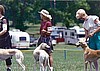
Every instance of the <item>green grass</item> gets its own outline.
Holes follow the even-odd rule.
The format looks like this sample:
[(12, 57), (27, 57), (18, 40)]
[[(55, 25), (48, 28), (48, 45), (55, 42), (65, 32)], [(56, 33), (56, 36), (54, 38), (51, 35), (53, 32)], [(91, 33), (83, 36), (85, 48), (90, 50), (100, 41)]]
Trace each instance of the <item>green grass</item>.
[[(79, 50), (76, 50), (81, 48), (76, 48), (76, 47), (72, 45), (67, 45), (59, 44), (55, 46), (54, 49), (53, 55), (54, 63), (54, 71), (84, 71), (84, 64), (83, 55), (83, 51), (82, 50), (78, 51)], [(25, 57), (24, 63), (26, 67), (26, 71), (33, 71), (33, 67), (34, 61), (32, 53), (32, 51), (28, 51), (24, 50), (22, 51)], [(12, 65), (12, 71), (21, 71), (23, 70), (19, 67), (18, 66), (16, 63), (14, 57), (12, 60), (13, 64)], [(0, 71), (6, 71), (5, 69), (6, 65), (5, 67), (5, 62), (3, 61), (2, 60), (0, 64), (0, 68), (1, 70)], [(65, 50), (68, 49), (66, 52), (66, 60), (64, 57), (64, 50)], [(37, 64), (37, 67), (38, 71), (39, 71), (39, 68)]]
[(29, 28), (25, 31), (32, 35), (33, 33), (34, 37), (38, 38), (40, 35), (36, 33), (39, 33), (40, 28), (40, 24), (36, 25), (32, 25), (28, 26)]
[[(54, 48), (53, 57), (54, 63), (53, 67), (54, 65), (54, 71), (84, 71), (84, 62), (83, 55), (83, 51), (79, 51), (77, 50), (81, 48), (77, 48), (73, 45), (67, 45), (61, 44), (57, 44)], [(32, 53), (32, 51), (22, 51), (25, 57), (24, 62), (24, 63), (26, 67), (26, 71), (34, 71), (33, 68), (34, 61)], [(39, 32), (40, 26), (40, 24), (36, 25), (27, 25), (31, 28), (29, 28), (25, 31), (31, 34), (34, 34)], [(22, 71), (22, 70), (16, 63), (14, 57), (12, 60), (12, 64), (13, 63), (11, 67), (12, 67), (12, 71)], [(6, 71), (5, 68), (6, 70), (5, 62), (4, 61), (0, 61), (0, 68), (1, 70), (0, 71)], [(64, 54), (64, 50), (68, 50), (66, 52), (66, 58), (65, 60)], [(39, 71), (39, 66), (38, 64), (37, 67), (38, 70), (36, 71)], [(39, 37), (39, 35), (35, 35), (35, 37)], [(61, 24), (57, 24), (60, 26), (61, 26)], [(34, 48), (32, 47), (31, 47), (32, 49)], [(100, 65), (100, 60), (99, 63)], [(94, 69), (93, 71), (95, 71)]]

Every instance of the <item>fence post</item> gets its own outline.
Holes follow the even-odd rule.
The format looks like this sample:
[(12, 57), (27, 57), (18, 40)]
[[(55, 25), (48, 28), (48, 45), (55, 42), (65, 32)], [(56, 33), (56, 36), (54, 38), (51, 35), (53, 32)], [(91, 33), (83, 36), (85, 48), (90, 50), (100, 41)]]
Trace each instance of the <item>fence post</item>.
[(64, 50), (64, 59), (68, 58), (67, 57), (67, 50)]

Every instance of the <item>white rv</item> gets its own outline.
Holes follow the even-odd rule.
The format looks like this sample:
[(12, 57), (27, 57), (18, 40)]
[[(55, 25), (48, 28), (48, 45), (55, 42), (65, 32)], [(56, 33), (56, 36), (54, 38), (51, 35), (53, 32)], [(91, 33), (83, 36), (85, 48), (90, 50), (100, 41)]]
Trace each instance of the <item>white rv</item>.
[(52, 26), (52, 30), (51, 37), (56, 40), (56, 43), (63, 42), (64, 42), (64, 34), (63, 36), (64, 31), (68, 28), (64, 27), (54, 26)]
[(66, 30), (65, 31), (64, 35), (65, 39), (65, 44), (74, 44), (79, 40), (84, 38), (85, 37), (85, 33), (84, 28), (81, 28), (77, 26), (75, 26)]
[(28, 33), (27, 32), (23, 32), (18, 30), (16, 31), (9, 31), (11, 38), (12, 47), (15, 48), (29, 48), (30, 42), (30, 37)]

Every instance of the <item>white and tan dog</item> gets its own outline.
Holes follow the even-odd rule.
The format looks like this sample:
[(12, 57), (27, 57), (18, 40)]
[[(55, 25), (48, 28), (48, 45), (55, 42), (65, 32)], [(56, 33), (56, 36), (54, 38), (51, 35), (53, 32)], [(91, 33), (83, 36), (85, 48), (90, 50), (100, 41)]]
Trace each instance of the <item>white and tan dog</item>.
[(5, 60), (12, 56), (15, 56), (16, 60), (17, 63), (21, 66), (23, 70), (21, 71), (25, 71), (25, 66), (22, 62), (24, 59), (23, 53), (19, 50), (17, 49), (0, 49), (0, 60)]
[(87, 44), (84, 40), (81, 40), (77, 42), (76, 45), (77, 46), (79, 47), (80, 45), (82, 47), (84, 51), (84, 55), (85, 65), (85, 71), (87, 71), (87, 65), (89, 62), (90, 66), (90, 71), (92, 71), (92, 64), (93, 62), (96, 70), (97, 71), (98, 71), (98, 66), (96, 62), (97, 62), (97, 61), (100, 57), (100, 50), (94, 50), (89, 48)]
[[(47, 71), (47, 67), (49, 67), (49, 69), (50, 69), (50, 64), (49, 64), (49, 55), (46, 53), (46, 51), (42, 49), (50, 48), (50, 46), (48, 46), (46, 43), (42, 43), (33, 51), (34, 61), (35, 61), (35, 64), (34, 64), (34, 71), (36, 71), (36, 63), (38, 63), (39, 62), (39, 65), (40, 65), (40, 71)], [(51, 71), (51, 70), (50, 70)]]

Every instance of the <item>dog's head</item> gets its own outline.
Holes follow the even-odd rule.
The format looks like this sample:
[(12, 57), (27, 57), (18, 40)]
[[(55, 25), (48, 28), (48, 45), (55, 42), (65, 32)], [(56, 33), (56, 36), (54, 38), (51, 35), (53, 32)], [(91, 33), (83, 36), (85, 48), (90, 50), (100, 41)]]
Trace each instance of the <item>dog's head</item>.
[(41, 43), (39, 46), (41, 50), (42, 49), (50, 48), (50, 46), (45, 43)]
[(82, 48), (87, 47), (87, 43), (83, 40), (79, 40), (75, 45), (78, 47), (81, 46)]

